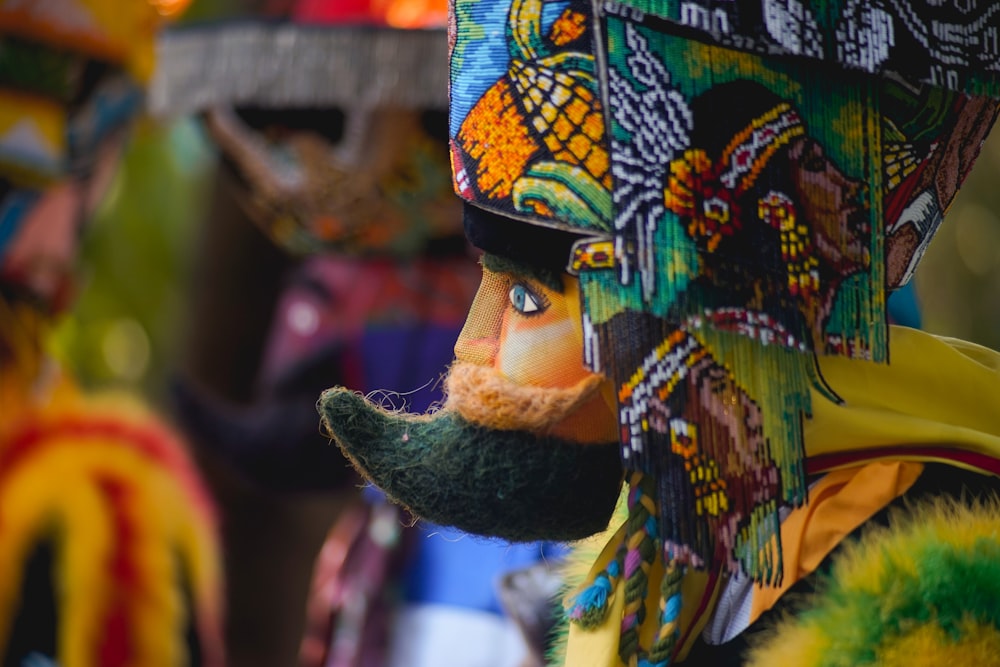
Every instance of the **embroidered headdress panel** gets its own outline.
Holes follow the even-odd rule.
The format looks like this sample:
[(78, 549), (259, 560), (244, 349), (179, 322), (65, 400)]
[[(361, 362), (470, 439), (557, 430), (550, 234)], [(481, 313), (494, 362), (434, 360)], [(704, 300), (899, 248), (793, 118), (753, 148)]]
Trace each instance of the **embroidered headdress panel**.
[[(814, 354), (843, 355), (881, 363), (888, 360), (885, 291), (906, 282), (976, 156), (996, 116), (1000, 61), (995, 48), (999, 11), (972, 3), (842, 2), (577, 2), (454, 0), (451, 64), (451, 146), (456, 192), (469, 203), (467, 217), (485, 209), (495, 221), (507, 217), (513, 238), (529, 223), (578, 234), (565, 266), (580, 278), (586, 365), (612, 379), (617, 391), (622, 463), (632, 474), (634, 503), (658, 517), (641, 530), (659, 546), (668, 571), (686, 566), (724, 566), (768, 583), (781, 580), (778, 507), (806, 499), (803, 421), (810, 416), (810, 386), (838, 400), (816, 373)], [(605, 572), (610, 581), (628, 570), (623, 554)]]
[(809, 61), (821, 61), (840, 69), (894, 77), (974, 95), (996, 95), (1000, 67), (1000, 8), (995, 3), (975, 0), (621, 0), (628, 14), (653, 16), (673, 24), (671, 31), (685, 30), (695, 38), (749, 53), (796, 57)]
[(614, 230), (610, 238), (579, 241), (570, 265), (581, 277), (590, 366), (611, 377), (617, 386), (624, 466), (654, 478), (665, 556), (682, 564), (705, 565), (722, 558), (762, 581), (781, 578), (780, 555), (774, 547), (779, 503), (799, 504), (805, 499), (802, 420), (808, 416), (814, 352), (885, 357), (883, 265), (870, 259), (882, 255), (881, 235), (870, 233), (881, 215), (877, 90), (870, 78), (793, 59), (767, 59), (670, 33), (670, 25), (620, 5), (608, 8), (602, 22), (613, 177)]
[(610, 231), (612, 218), (610, 158), (596, 64), (592, 9), (588, 3), (515, 0), (512, 4), (458, 0), (454, 6), (456, 29), (451, 55), (451, 146), (456, 190), (462, 197), (495, 212), (549, 226), (605, 232)]
[[(996, 32), (996, 12), (990, 8), (909, 5), (905, 3), (669, 2), (588, 3), (518, 0), (509, 4), (455, 0), (451, 64), (451, 136), (456, 192), (475, 206), (511, 218), (582, 233), (567, 264), (581, 279), (588, 365), (612, 378), (619, 387), (622, 453), (626, 467), (664, 478), (659, 499), (665, 536), (694, 562), (713, 560), (718, 541), (758, 577), (781, 576), (760, 570), (757, 550), (740, 547), (753, 531), (758, 545), (769, 541), (751, 518), (778, 502), (800, 502), (803, 497), (801, 422), (809, 413), (808, 386), (815, 383), (812, 354), (837, 354), (883, 361), (887, 358), (884, 286), (904, 283), (958, 188), (996, 114), (997, 58), (987, 43)], [(713, 529), (693, 528), (685, 515), (713, 515), (697, 500), (707, 493), (721, 503)], [(715, 403), (746, 406), (729, 426), (711, 409)], [(719, 479), (703, 490), (693, 480)]]

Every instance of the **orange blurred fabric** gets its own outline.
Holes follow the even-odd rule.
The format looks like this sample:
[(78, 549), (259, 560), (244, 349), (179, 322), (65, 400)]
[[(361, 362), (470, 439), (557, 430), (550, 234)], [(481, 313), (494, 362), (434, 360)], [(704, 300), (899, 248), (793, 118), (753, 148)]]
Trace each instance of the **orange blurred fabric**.
[(923, 463), (897, 461), (870, 463), (862, 466), (836, 470), (826, 475), (810, 489), (808, 504), (792, 511), (782, 523), (781, 538), (785, 575), (780, 586), (756, 587), (752, 600), (750, 622), (755, 621), (764, 612), (771, 608), (790, 587), (814, 571), (824, 559), (845, 537), (910, 488), (923, 471)]

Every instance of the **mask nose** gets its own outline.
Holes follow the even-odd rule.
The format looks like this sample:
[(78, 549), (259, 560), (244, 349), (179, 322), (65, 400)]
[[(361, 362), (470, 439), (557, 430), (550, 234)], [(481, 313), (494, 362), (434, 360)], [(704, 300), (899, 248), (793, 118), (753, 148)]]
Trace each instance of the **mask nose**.
[(500, 275), (484, 270), (482, 280), (464, 326), (455, 345), (456, 360), (491, 367), (495, 362), (499, 349), (500, 336), (507, 299), (507, 281)]

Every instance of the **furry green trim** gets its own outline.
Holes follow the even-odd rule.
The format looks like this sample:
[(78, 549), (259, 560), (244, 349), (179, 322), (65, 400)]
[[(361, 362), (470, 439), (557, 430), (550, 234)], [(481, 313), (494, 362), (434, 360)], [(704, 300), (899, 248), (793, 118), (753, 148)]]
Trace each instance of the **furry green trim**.
[(844, 667), (862, 665), (903, 666), (950, 664), (1000, 665), (1000, 585), (1000, 508), (995, 502), (970, 508), (951, 502), (941, 501), (921, 506), (906, 515), (898, 511), (890, 522), (891, 529), (874, 529), (856, 544), (848, 545), (812, 602), (796, 619), (786, 619), (770, 638), (751, 653), (750, 667), (791, 664), (807, 667)]

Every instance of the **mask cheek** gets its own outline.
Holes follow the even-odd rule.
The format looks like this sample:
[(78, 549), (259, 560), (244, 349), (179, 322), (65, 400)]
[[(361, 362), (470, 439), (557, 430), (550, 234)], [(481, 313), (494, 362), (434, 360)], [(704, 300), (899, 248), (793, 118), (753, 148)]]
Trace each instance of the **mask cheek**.
[(581, 406), (576, 412), (560, 422), (551, 431), (551, 435), (570, 441), (586, 445), (610, 443), (617, 443), (619, 438), (617, 408), (613, 397), (614, 391), (610, 382), (605, 381), (600, 392), (589, 401)]
[(569, 388), (591, 374), (582, 365), (582, 342), (577, 334), (576, 324), (567, 318), (562, 318), (548, 324), (535, 325), (532, 320), (505, 327), (498, 355), (497, 368), (504, 377), (517, 384), (540, 387)]

